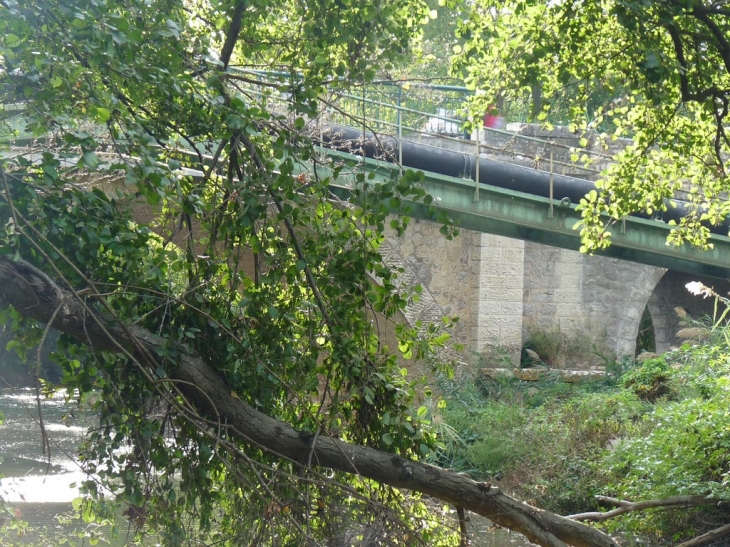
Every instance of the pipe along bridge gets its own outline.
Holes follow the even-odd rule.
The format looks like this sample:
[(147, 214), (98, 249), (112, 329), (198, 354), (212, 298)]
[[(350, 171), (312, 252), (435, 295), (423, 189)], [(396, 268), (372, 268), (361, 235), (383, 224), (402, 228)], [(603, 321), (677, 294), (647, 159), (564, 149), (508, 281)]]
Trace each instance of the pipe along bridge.
[[(351, 167), (351, 174), (357, 171), (372, 174), (367, 183), (372, 184), (398, 176), (404, 168), (423, 171), (424, 177), (419, 185), (435, 199), (429, 206), (411, 200), (409, 216), (433, 221), (433, 208), (444, 211), (459, 227), (574, 250), (580, 249), (580, 234), (572, 227), (582, 218), (575, 208), (582, 197), (595, 187), (591, 182), (569, 176), (545, 172), (520, 166), (368, 132), (343, 125), (327, 124), (319, 139), (320, 151), (336, 163)], [(678, 202), (676, 207), (669, 206), (660, 219), (652, 219), (630, 216), (616, 223), (611, 233), (612, 244), (608, 249), (597, 254), (678, 271), (724, 279), (730, 278), (730, 239), (727, 235), (730, 222), (714, 228), (710, 239), (711, 249), (703, 250), (687, 245), (677, 247), (665, 243), (671, 228), (667, 220), (678, 220), (685, 212), (684, 204)], [(350, 200), (356, 184), (354, 175), (339, 177), (331, 186), (332, 192), (343, 200)]]

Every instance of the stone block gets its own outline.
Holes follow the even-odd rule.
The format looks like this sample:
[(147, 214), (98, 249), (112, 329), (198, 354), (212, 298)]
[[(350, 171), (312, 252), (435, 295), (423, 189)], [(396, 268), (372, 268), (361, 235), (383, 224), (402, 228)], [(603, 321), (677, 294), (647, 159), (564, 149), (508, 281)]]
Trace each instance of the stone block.
[(522, 302), (502, 302), (502, 308), (501, 306), (502, 314), (507, 315), (514, 315), (522, 317), (523, 313), (523, 306)]
[(519, 248), (504, 248), (502, 254), (503, 260), (513, 262), (524, 264), (524, 247)]
[(486, 301), (515, 302), (523, 303), (523, 291), (519, 289), (503, 289), (491, 287), (480, 287), (479, 294), (479, 301)]
[(576, 318), (580, 320), (584, 317), (584, 312), (583, 308), (581, 304), (573, 304), (571, 303), (565, 304), (558, 302), (555, 307), (556, 309), (556, 315), (561, 318)]
[(515, 244), (516, 240), (502, 236), (491, 234), (482, 234), (481, 246), (509, 247)]
[(521, 347), (523, 342), (522, 333), (523, 331), (521, 321), (520, 324), (508, 327), (504, 327), (500, 328), (500, 338), (499, 343), (504, 346)]
[(503, 288), (522, 289), (523, 285), (521, 276), (511, 275), (482, 275), (482, 286), (485, 286), (497, 288)]
[(535, 282), (538, 279), (546, 277), (553, 277), (555, 274), (555, 263), (551, 262), (531, 261), (524, 261), (524, 271), (526, 276), (531, 275), (536, 277)]
[(480, 326), (490, 327), (503, 329), (504, 328), (513, 328), (518, 327), (521, 333), (522, 323), (522, 319), (521, 317), (498, 315), (500, 316), (480, 316), (479, 321)]
[(553, 380), (557, 377), (560, 381), (568, 383), (599, 381), (605, 380), (605, 372), (601, 370), (565, 370), (538, 368), (518, 369), (496, 368), (483, 368), (482, 373), (487, 376), (494, 378), (505, 378), (516, 377), (523, 381), (538, 381)]
[(523, 267), (522, 263), (489, 261), (482, 261), (481, 264), (483, 274), (488, 275), (500, 275), (523, 276)]
[(552, 303), (541, 303), (538, 308), (539, 310), (538, 314), (542, 319), (542, 317), (551, 318), (555, 317), (558, 313), (559, 305)]
[(479, 250), (479, 258), (481, 262), (502, 261), (503, 259), (503, 254), (504, 248), (500, 247), (490, 246), (482, 246)]
[(477, 330), (477, 334), (478, 348), (486, 344), (498, 344), (498, 341), (500, 334), (499, 328), (493, 327), (482, 327), (480, 326)]
[(567, 289), (561, 289), (563, 288), (554, 290), (554, 301), (560, 304), (561, 303), (571, 304), (574, 303), (580, 303), (582, 299), (582, 293), (579, 288)]
[(560, 254), (558, 262), (563, 263), (567, 263), (571, 262), (576, 263), (582, 263), (584, 254), (583, 256), (580, 252), (566, 249), (560, 249)]
[(485, 301), (479, 301), (479, 314), (480, 318), (490, 316), (498, 316), (503, 314), (503, 304), (498, 300), (489, 300)]
[(530, 289), (524, 291), (524, 302), (537, 303), (554, 302), (554, 289)]
[(572, 278), (581, 277), (583, 272), (583, 268), (581, 263), (571, 262), (558, 262), (554, 264), (555, 275), (560, 276), (567, 276)]

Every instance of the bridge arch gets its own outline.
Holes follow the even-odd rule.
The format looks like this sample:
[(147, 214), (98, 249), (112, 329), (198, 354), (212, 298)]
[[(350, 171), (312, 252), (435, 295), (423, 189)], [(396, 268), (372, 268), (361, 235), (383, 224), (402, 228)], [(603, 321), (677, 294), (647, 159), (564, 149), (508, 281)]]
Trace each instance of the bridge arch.
[(675, 309), (681, 306), (693, 319), (699, 319), (705, 316), (713, 317), (715, 298), (703, 298), (693, 295), (687, 291), (685, 285), (693, 281), (698, 281), (707, 286), (714, 288), (716, 292), (722, 295), (727, 295), (730, 290), (730, 281), (669, 270), (663, 275), (654, 288), (648, 301), (647, 306), (652, 320), (657, 353), (662, 353), (682, 344), (683, 340), (675, 335), (681, 327), (680, 319)]

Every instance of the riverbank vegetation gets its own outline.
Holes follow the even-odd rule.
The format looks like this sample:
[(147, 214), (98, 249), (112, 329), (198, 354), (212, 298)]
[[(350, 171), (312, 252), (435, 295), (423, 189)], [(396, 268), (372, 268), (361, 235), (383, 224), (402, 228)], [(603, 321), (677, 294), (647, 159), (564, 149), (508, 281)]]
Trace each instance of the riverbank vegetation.
[[(663, 355), (640, 362), (608, 363), (606, 381), (591, 384), (537, 383), (479, 377), (441, 383), (446, 403), (438, 417), (443, 447), (437, 458), (437, 463), (468, 473), (479, 480), (494, 482), (517, 497), (561, 514), (602, 522), (601, 527), (659, 545), (679, 543), (723, 527), (730, 517), (730, 492), (727, 487), (730, 470), (730, 329), (726, 324), (713, 325), (711, 318), (695, 322), (685, 316), (683, 328), (705, 333), (703, 342), (690, 342)], [(645, 500), (674, 500), (674, 504), (625, 513), (605, 519), (605, 512)]]

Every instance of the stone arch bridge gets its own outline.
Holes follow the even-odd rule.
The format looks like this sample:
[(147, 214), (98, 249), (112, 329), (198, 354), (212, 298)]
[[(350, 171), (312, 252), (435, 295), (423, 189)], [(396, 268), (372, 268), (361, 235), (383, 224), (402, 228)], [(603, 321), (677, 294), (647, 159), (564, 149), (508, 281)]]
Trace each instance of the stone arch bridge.
[[(552, 231), (532, 240), (521, 237), (530, 230), (511, 230), (484, 224), (487, 229), (462, 229), (459, 237), (449, 242), (439, 234), (440, 225), (424, 220), (415, 220), (401, 238), (392, 233), (383, 249), (386, 261), (403, 267), (408, 282), (423, 284), (424, 298), (405, 313), (409, 322), (438, 320), (442, 315), (457, 315), (460, 319), (456, 337), (471, 355), (488, 353), (500, 347), (517, 363), (522, 346), (534, 331), (556, 332), (572, 340), (580, 339), (596, 352), (615, 357), (636, 355), (640, 327), (649, 320), (657, 352), (661, 353), (683, 342), (675, 336), (680, 326), (675, 308), (682, 307), (694, 318), (713, 314), (714, 299), (704, 299), (691, 295), (684, 287), (688, 281), (700, 281), (724, 295), (730, 292), (730, 249), (727, 237), (716, 237), (714, 249), (704, 266), (705, 254), (695, 252), (694, 264), (675, 258), (654, 260), (648, 257), (659, 247), (664, 247), (665, 233), (650, 245), (642, 240), (631, 252), (615, 254), (633, 260), (581, 254)], [(588, 181), (595, 180), (611, 160), (610, 152), (598, 155), (590, 170), (570, 159), (574, 150), (581, 147), (581, 137), (561, 128), (548, 132), (537, 126), (523, 124), (508, 131), (482, 131), (476, 146), (476, 156), (538, 170), (552, 169), (553, 159), (560, 174)], [(430, 146), (460, 152), (466, 159), (474, 154), (474, 144), (421, 133), (414, 141)], [(504, 236), (515, 232), (520, 233), (520, 239)], [(552, 218), (552, 205), (546, 219), (543, 211), (543, 222)], [(514, 139), (518, 133), (527, 139)], [(508, 214), (502, 221), (510, 223)]]
[[(410, 285), (421, 284), (424, 290), (420, 301), (405, 309), (405, 319), (408, 323), (440, 321), (442, 316), (459, 316), (454, 340), (465, 347), (466, 355), (461, 357), (472, 362), (473, 357), (500, 349), (517, 361), (522, 346), (535, 330), (558, 332), (570, 339), (582, 339), (597, 351), (614, 356), (634, 356), (637, 350), (637, 337), (645, 310), (651, 315), (657, 352), (662, 352), (682, 343), (675, 335), (680, 322), (674, 308), (681, 306), (693, 316), (712, 315), (714, 301), (690, 295), (683, 286), (690, 281), (700, 281), (722, 293), (730, 292), (730, 281), (607, 257), (586, 255), (576, 251), (470, 230), (462, 230), (457, 238), (448, 241), (439, 231), (441, 224), (415, 218), (401, 237), (391, 232), (381, 247), (385, 262), (403, 269), (402, 282)], [(141, 203), (135, 207), (135, 219), (150, 224), (159, 214), (148, 205)], [(182, 229), (173, 240), (181, 245), (189, 235)], [(253, 268), (252, 257), (247, 268)]]
[(683, 342), (675, 337), (680, 323), (674, 308), (682, 307), (695, 318), (713, 314), (714, 301), (690, 295), (683, 285), (690, 281), (700, 281), (726, 295), (730, 290), (730, 283), (725, 280), (635, 263), (609, 257), (586, 255), (576, 251), (467, 230), (450, 242), (440, 236), (437, 224), (417, 220), (410, 224), (403, 237), (390, 236), (385, 259), (403, 266), (408, 277), (421, 283), (428, 294), (424, 304), (407, 311), (410, 320), (432, 320), (441, 315), (460, 316), (457, 339), (470, 353), (483, 354), (499, 346), (515, 359), (524, 343), (536, 329), (546, 332), (558, 332), (570, 339), (582, 339), (596, 351), (615, 356), (635, 356), (637, 349), (637, 339), (645, 309), (651, 317), (657, 352), (663, 352)]
[[(662, 352), (681, 342), (675, 336), (679, 321), (673, 308), (681, 305), (694, 317), (712, 313), (713, 302), (692, 296), (683, 288), (687, 281), (701, 281), (723, 294), (730, 290), (725, 272), (730, 271), (730, 246), (715, 253), (715, 271), (723, 273), (712, 278), (686, 273), (659, 265), (646, 265), (610, 257), (582, 255), (560, 243), (550, 246), (535, 241), (516, 239), (480, 230), (462, 229), (460, 236), (449, 242), (440, 233), (438, 223), (415, 219), (401, 238), (391, 234), (382, 248), (385, 260), (404, 269), (403, 282), (425, 287), (421, 300), (405, 311), (405, 319), (412, 324), (419, 320), (436, 322), (444, 315), (460, 317), (455, 336), (470, 355), (483, 354), (502, 347), (515, 361), (523, 344), (534, 330), (557, 331), (570, 338), (582, 338), (603, 352), (616, 356), (635, 355), (640, 322), (647, 310), (652, 320), (657, 351)], [(513, 163), (526, 162), (535, 167), (534, 157), (545, 151), (516, 150), (513, 138), (495, 133), (485, 136), (478, 150), (480, 158), (490, 154), (490, 150), (509, 150)], [(134, 210), (139, 222), (150, 223), (159, 213), (141, 204)], [(439, 147), (462, 147), (466, 144), (425, 135), (418, 140), (436, 139)], [(181, 231), (176, 239), (181, 242), (188, 235)], [(552, 143), (560, 137), (549, 135)], [(588, 177), (571, 171), (572, 176)]]

